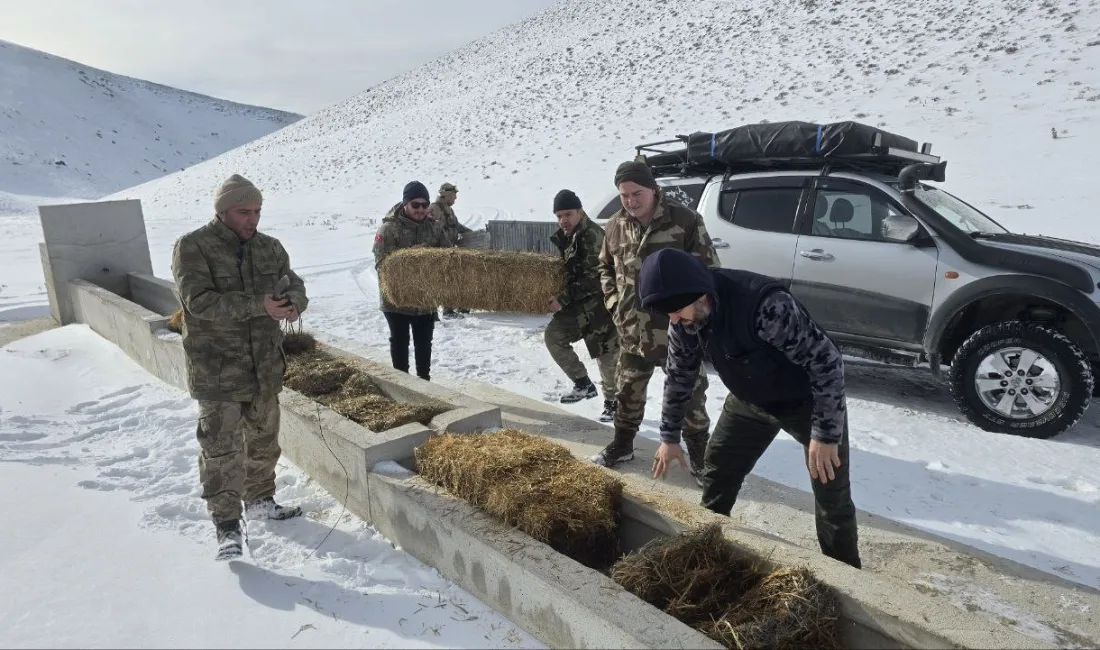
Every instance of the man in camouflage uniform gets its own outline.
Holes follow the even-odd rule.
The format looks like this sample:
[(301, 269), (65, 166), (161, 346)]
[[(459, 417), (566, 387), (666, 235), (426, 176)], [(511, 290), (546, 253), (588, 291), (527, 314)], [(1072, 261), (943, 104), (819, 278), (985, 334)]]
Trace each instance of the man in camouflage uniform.
[[(198, 403), (199, 475), (203, 497), (215, 526), (219, 546), (218, 559), (240, 557), (242, 500), (247, 518), (284, 519), (302, 514), (300, 508), (281, 506), (274, 501), (276, 464), (282, 452), (278, 440), (280, 425), (279, 394), (282, 390), (285, 367), (281, 321), (295, 322), (309, 305), (303, 281), (291, 268), (288, 254), (278, 239), (257, 231), (262, 203), (262, 193), (248, 180), (236, 174), (225, 181), (215, 195), (215, 219), (176, 240), (171, 266), (183, 308), (182, 332), (190, 394)], [(272, 297), (273, 290), (284, 274), (291, 282), (281, 297)]]
[[(608, 467), (634, 458), (633, 442), (644, 417), (648, 384), (656, 367), (665, 368), (667, 354), (669, 317), (642, 309), (637, 296), (638, 273), (646, 257), (663, 248), (678, 248), (698, 257), (709, 267), (718, 267), (718, 258), (701, 216), (697, 212), (666, 198), (656, 182), (649, 167), (640, 161), (623, 162), (616, 170), (615, 183), (624, 207), (609, 219), (599, 261), (599, 268), (605, 304), (613, 316), (620, 338), (619, 379), (614, 440), (591, 460)], [(705, 406), (705, 392), (708, 386), (706, 373), (700, 373), (690, 401), (683, 429), (692, 475), (700, 482), (710, 423)]]
[(550, 239), (560, 251), (565, 266), (564, 289), (551, 303), (550, 308), (554, 314), (544, 333), (545, 343), (553, 359), (574, 383), (573, 390), (561, 398), (561, 403), (573, 403), (597, 396), (597, 389), (589, 377), (586, 368), (571, 346), (582, 338), (591, 357), (597, 360), (602, 382), (604, 405), (601, 421), (612, 421), (615, 412), (616, 370), (619, 349), (618, 335), (610, 314), (603, 303), (598, 267), (599, 255), (604, 237), (603, 229), (588, 218), (577, 195), (569, 190), (561, 190), (554, 198), (553, 209), (560, 227)]
[[(412, 181), (404, 187), (402, 200), (388, 211), (375, 237), (373, 249), (376, 269), (380, 269), (386, 257), (398, 250), (417, 246), (448, 247), (448, 240), (439, 223), (428, 217), (429, 195), (427, 188), (419, 181)], [(381, 290), (381, 276), (379, 276), (381, 309), (387, 321), (390, 331), (390, 350), (393, 367), (403, 372), (409, 372), (409, 360), (410, 328), (415, 349), (415, 363), (417, 376), (425, 380), (430, 380), (430, 372), (432, 345), (436, 315), (435, 310), (396, 306), (389, 302)]]
[[(428, 208), (429, 217), (440, 225), (450, 247), (457, 246), (460, 236), (474, 231), (458, 221), (452, 206), (457, 199), (457, 188), (453, 183), (446, 182), (441, 185), (437, 199)], [(466, 314), (470, 310), (443, 307), (443, 316), (449, 318), (456, 316), (456, 312)]]

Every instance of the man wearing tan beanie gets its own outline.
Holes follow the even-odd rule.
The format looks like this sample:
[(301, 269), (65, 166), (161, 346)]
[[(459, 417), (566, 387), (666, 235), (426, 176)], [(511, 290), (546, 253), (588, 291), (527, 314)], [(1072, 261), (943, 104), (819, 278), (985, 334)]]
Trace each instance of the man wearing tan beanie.
[[(214, 196), (215, 217), (199, 228), (180, 237), (174, 245), (172, 268), (183, 309), (182, 332), (190, 394), (199, 404), (197, 435), (200, 447), (199, 472), (203, 498), (216, 528), (219, 561), (239, 557), (242, 551), (240, 521), (243, 512), (250, 519), (284, 519), (300, 515), (301, 508), (281, 506), (274, 501), (276, 465), (281, 454), (278, 438), (280, 423), (279, 395), (285, 370), (282, 321), (294, 323), (309, 305), (303, 281), (291, 268), (289, 256), (279, 240), (257, 231), (263, 201), (260, 189), (236, 173), (223, 183)], [(283, 275), (289, 279), (289, 287), (276, 297), (273, 292)]]

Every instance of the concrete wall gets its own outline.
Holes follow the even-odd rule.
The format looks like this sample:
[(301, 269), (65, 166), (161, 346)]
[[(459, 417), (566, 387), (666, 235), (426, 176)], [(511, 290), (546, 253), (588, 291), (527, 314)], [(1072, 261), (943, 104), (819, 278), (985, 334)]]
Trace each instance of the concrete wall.
[(134, 302), (156, 313), (169, 316), (181, 307), (179, 296), (174, 282), (162, 279), (146, 273), (129, 273), (129, 298)]
[(121, 295), (129, 293), (129, 272), (153, 274), (148, 242), (140, 202), (136, 200), (40, 206), (39, 213), (44, 235), (44, 245), (40, 247), (52, 317), (62, 325), (74, 322), (71, 299), (68, 293), (68, 282), (74, 279), (85, 279)]

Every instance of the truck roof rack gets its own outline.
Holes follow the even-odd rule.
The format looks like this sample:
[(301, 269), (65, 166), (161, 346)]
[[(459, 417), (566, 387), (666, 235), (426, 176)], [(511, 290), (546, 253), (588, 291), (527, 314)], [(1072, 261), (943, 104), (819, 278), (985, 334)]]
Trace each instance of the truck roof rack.
[[(922, 143), (918, 152), (915, 142), (856, 123), (842, 123), (820, 126), (803, 123), (778, 123), (746, 126), (715, 134), (676, 135), (674, 139), (636, 145), (635, 160), (646, 163), (657, 177), (722, 175), (766, 171), (823, 170), (825, 174), (834, 171), (854, 171), (862, 173), (874, 173), (896, 177), (906, 168), (914, 164), (935, 166), (941, 162), (940, 156), (931, 155), (931, 143)], [(814, 134), (813, 128), (817, 129), (817, 142), (820, 146), (822, 129), (833, 129), (835, 146), (830, 153), (818, 153), (803, 141)], [(771, 139), (761, 138), (765, 126), (770, 134), (781, 133)], [(912, 143), (912, 149), (893, 145), (900, 143)], [(792, 135), (792, 129), (802, 129)], [(709, 155), (699, 155), (709, 150)], [(847, 130), (841, 133), (841, 125)]]

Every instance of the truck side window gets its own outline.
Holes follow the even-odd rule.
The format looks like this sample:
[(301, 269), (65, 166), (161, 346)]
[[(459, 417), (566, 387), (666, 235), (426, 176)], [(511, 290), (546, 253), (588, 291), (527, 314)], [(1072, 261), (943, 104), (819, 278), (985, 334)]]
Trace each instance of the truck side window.
[(723, 193), (720, 200), (719, 212), (723, 219), (739, 227), (766, 232), (792, 233), (802, 192), (801, 188), (761, 188), (759, 189), (746, 189)]

